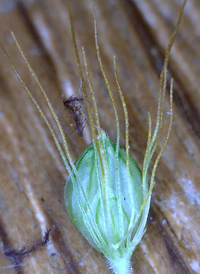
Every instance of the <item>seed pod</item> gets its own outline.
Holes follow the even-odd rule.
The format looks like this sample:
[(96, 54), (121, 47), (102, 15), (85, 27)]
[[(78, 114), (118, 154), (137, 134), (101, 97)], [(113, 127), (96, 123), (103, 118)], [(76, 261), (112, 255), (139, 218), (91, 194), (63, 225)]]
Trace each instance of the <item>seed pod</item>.
[[(127, 171), (126, 158), (126, 152), (120, 147), (117, 156), (119, 161), (116, 161), (116, 144), (110, 141), (107, 135), (102, 130), (102, 137), (106, 158), (103, 165), (107, 172), (103, 174), (101, 169), (100, 160), (95, 146), (92, 142), (80, 156), (75, 163), (76, 168), (81, 181), (76, 184), (76, 179), (68, 178), (65, 188), (65, 198), (67, 211), (73, 224), (95, 249), (103, 253), (107, 258), (118, 261), (125, 257), (130, 257), (134, 248), (138, 243), (143, 235), (146, 223), (146, 219), (149, 211), (150, 197), (146, 203), (141, 217), (135, 222), (138, 213), (142, 205), (144, 195), (146, 198), (147, 192), (143, 194), (142, 179), (142, 174), (136, 162), (129, 155), (129, 168)], [(98, 141), (98, 147), (100, 151), (100, 146)], [(127, 259), (127, 264), (130, 262)]]

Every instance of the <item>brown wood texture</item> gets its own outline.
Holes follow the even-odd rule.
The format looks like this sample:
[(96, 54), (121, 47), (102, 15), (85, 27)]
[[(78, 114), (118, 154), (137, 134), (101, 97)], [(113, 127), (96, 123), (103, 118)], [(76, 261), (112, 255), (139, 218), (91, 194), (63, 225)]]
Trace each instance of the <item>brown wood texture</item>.
[[(0, 52), (0, 226), (0, 241), (5, 248), (19, 248), (30, 245), (44, 234), (45, 230), (55, 225), (55, 231), (51, 236), (51, 243), (46, 247), (34, 252), (24, 259), (22, 266), (15, 268), (0, 269), (0, 273), (112, 273), (107, 267), (103, 255), (94, 250), (72, 225), (66, 212), (63, 195), (67, 173), (49, 132), (42, 119), (11, 69), (2, 52)], [(174, 121), (170, 139), (157, 169), (156, 180), (147, 227), (147, 231), (132, 257), (133, 273), (187, 274), (200, 273), (200, 134), (200, 0), (188, 0), (180, 28), (170, 56), (169, 77), (174, 77)], [(119, 77), (129, 111), (130, 127), (130, 152), (141, 168), (146, 146), (148, 126), (148, 112), (150, 112), (155, 123), (159, 74), (163, 63), (164, 55), (170, 36), (174, 30), (183, 0), (95, 0), (100, 48), (103, 63), (115, 97), (121, 125), (121, 146), (124, 147), (124, 116), (114, 79), (112, 57), (116, 55)], [(71, 154), (74, 160), (89, 143), (90, 139), (87, 125), (82, 140), (72, 129), (68, 112), (63, 108), (62, 93), (67, 97), (72, 94), (79, 95), (80, 83), (71, 37), (69, 19), (65, 0), (36, 0), (12, 1), (0, 1), (0, 40), (7, 50), (19, 73), (38, 101), (49, 119), (53, 121), (45, 102), (21, 57), (9, 31), (14, 32), (31, 64), (45, 89), (62, 124), (69, 144)], [(103, 79), (98, 65), (94, 41), (92, 0), (72, 0), (71, 5), (76, 31), (78, 47), (84, 46), (85, 48), (100, 115), (101, 125), (114, 142), (116, 138), (116, 129), (111, 105)], [(6, 258), (0, 250), (0, 267), (12, 265), (12, 261)], [(169, 92), (167, 92), (164, 133), (167, 129)], [(66, 271), (60, 272), (52, 267), (48, 260), (57, 268), (71, 268)], [(56, 124), (52, 122), (57, 133)]]

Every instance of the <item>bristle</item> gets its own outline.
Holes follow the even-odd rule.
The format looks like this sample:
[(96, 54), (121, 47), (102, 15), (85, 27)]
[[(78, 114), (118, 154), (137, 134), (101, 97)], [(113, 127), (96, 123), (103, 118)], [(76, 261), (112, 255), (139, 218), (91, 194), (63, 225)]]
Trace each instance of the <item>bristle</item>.
[(18, 72), (12, 62), (7, 52), (2, 44), (0, 42), (0, 46), (3, 52), (11, 67), (19, 81), (30, 97), (32, 101), (36, 107), (41, 116), (44, 120), (46, 124), (50, 131), (55, 143), (58, 150), (65, 165), (69, 173), (71, 173), (71, 169), (69, 165), (66, 157), (62, 148), (59, 143), (56, 135), (49, 121), (46, 117), (40, 106), (33, 95), (32, 94), (20, 76)]

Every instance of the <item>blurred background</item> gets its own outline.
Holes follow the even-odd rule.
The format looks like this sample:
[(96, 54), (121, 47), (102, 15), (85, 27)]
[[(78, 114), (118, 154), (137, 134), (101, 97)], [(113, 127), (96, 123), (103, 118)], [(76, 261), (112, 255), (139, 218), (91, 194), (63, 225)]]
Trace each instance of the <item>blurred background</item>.
[[(55, 231), (50, 236), (51, 241), (49, 245), (32, 253), (23, 260), (21, 265), (14, 268), (0, 269), (0, 273), (60, 273), (56, 268), (61, 269), (70, 268), (62, 273), (112, 273), (107, 267), (103, 255), (94, 250), (72, 225), (66, 212), (63, 196), (64, 185), (67, 178), (67, 173), (47, 127), (10, 67), (2, 52), (0, 52), (0, 241), (2, 247), (0, 253), (0, 267), (14, 265), (14, 261), (4, 256), (3, 251), (12, 248), (29, 247), (43, 237), (46, 230), (55, 224)], [(164, 273), (171, 274), (200, 273), (200, 102), (200, 2), (196, 0), (188, 0), (183, 17), (170, 57), (168, 76), (174, 78), (174, 120), (170, 139), (157, 169), (156, 180), (147, 227), (147, 231), (132, 257), (133, 273), (144, 274)], [(116, 56), (119, 79), (129, 111), (130, 135), (130, 153), (141, 168), (146, 147), (148, 127), (148, 112), (152, 114), (153, 126), (155, 125), (159, 78), (167, 45), (175, 27), (183, 0), (95, 0), (99, 43), (103, 64), (115, 98), (121, 126), (121, 146), (124, 147), (124, 117), (114, 78), (113, 63), (113, 56)], [(83, 102), (82, 110), (86, 117), (83, 138), (78, 136), (72, 125), (73, 121), (63, 105), (63, 99), (72, 95), (81, 96), (81, 86), (71, 37), (69, 17), (65, 0), (24, 0), (18, 1), (0, 0), (0, 39), (22, 78), (41, 106), (60, 139), (58, 131), (44, 99), (29, 72), (15, 44), (10, 32), (14, 32), (24, 52), (46, 91), (64, 129), (72, 156), (74, 161), (91, 141), (90, 137), (86, 110)], [(93, 6), (91, 0), (72, 0), (70, 4), (75, 25), (77, 42), (82, 61), (81, 46), (85, 47), (88, 64), (100, 115), (101, 126), (108, 134), (112, 141), (116, 141), (116, 128), (111, 104), (97, 60), (94, 39)], [(169, 88), (166, 97), (166, 105), (164, 131), (160, 146), (165, 137), (169, 119)]]

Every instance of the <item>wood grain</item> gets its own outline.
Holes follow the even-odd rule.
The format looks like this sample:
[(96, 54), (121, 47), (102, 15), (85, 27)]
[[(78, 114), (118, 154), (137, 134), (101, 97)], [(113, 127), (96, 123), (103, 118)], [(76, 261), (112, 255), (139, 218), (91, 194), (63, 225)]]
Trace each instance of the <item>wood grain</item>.
[[(57, 268), (71, 268), (62, 273), (110, 273), (102, 254), (92, 249), (72, 225), (66, 213), (63, 196), (63, 191), (67, 174), (50, 134), (39, 114), (9, 66), (2, 52), (0, 52), (0, 216), (0, 234), (2, 245), (7, 249), (12, 247), (17, 248), (29, 246), (44, 234), (45, 230), (55, 224), (56, 230), (51, 236), (51, 244), (35, 252), (23, 260), (23, 265), (15, 268), (0, 269), (0, 273), (61, 273), (50, 265), (49, 260)], [(150, 214), (147, 226), (147, 231), (132, 258), (133, 273), (147, 274), (162, 273), (172, 274), (200, 273), (200, 102), (200, 2), (196, 0), (188, 0), (181, 25), (171, 53), (169, 68), (169, 77), (174, 77), (174, 121), (171, 137), (158, 167)], [(124, 118), (114, 79), (112, 57), (116, 56), (119, 76), (129, 111), (130, 127), (130, 140), (131, 154), (141, 168), (146, 145), (148, 125), (148, 111), (155, 122), (159, 76), (168, 42), (176, 24), (183, 0), (95, 0), (99, 40), (103, 63), (116, 100), (122, 133), (124, 133)], [(45, 102), (13, 42), (10, 31), (14, 32), (28, 59), (43, 85), (64, 128), (70, 148), (70, 152), (74, 160), (89, 143), (90, 139), (87, 125), (82, 140), (72, 129), (68, 113), (63, 107), (62, 94), (68, 97), (72, 94), (79, 95), (80, 83), (71, 37), (69, 19), (65, 0), (27, 0), (13, 1), (0, 1), (0, 40), (7, 50), (19, 73), (37, 99), (49, 119), (53, 120)], [(114, 142), (116, 137), (116, 127), (114, 122), (112, 109), (98, 64), (94, 42), (93, 13), (91, 0), (73, 0), (71, 5), (79, 48), (85, 47), (93, 85), (97, 99), (102, 127)], [(12, 261), (5, 257), (2, 250), (0, 256), (0, 267), (12, 265)], [(168, 109), (169, 93), (167, 93), (166, 106), (166, 129), (168, 121)], [(121, 146), (124, 147), (124, 137), (121, 133)], [(52, 122), (57, 133), (56, 124)]]

